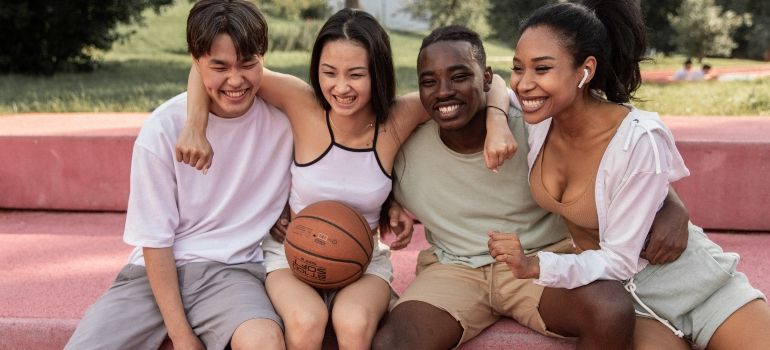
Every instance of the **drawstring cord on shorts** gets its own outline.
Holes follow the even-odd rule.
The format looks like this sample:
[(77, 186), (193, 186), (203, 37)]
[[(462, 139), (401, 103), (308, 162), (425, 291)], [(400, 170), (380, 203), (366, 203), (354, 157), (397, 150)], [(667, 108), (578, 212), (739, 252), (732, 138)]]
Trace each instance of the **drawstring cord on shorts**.
[(644, 316), (652, 317), (661, 323), (672, 331), (678, 338), (683, 338), (684, 333), (680, 330), (671, 325), (669, 321), (660, 317), (654, 312), (645, 304), (643, 303), (635, 292), (637, 288), (636, 284), (634, 283), (634, 279), (632, 276), (625, 284), (625, 288), (632, 296), (636, 301), (639, 304), (649, 313), (647, 314), (641, 312), (637, 312)]

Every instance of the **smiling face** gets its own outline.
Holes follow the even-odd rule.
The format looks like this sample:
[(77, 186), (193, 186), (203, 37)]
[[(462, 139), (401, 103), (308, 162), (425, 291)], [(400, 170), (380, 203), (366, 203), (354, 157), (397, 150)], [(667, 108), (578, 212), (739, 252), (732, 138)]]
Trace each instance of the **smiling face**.
[[(562, 44), (562, 40), (550, 27), (544, 26), (527, 28), (520, 38), (516, 47), (510, 83), (511, 88), (516, 92), (522, 107), (525, 120), (529, 123), (534, 124), (561, 113), (583, 95), (585, 89), (576, 88), (582, 78), (584, 65), (575, 66), (572, 56)], [(589, 73), (593, 71), (593, 58), (589, 58)]]
[(195, 60), (196, 65), (212, 103), (210, 108), (212, 113), (223, 118), (233, 118), (241, 116), (247, 112), (250, 108), (260, 84), (262, 75), (262, 57), (255, 55), (245, 58), (239, 59), (230, 36), (226, 34), (219, 34), (212, 43), (210, 52)]
[(472, 45), (465, 41), (439, 41), (424, 48), (418, 56), (418, 72), (420, 99), (424, 107), (443, 130), (456, 130), (465, 127), (476, 115), (482, 115), (486, 104), (486, 98), (485, 93), (489, 88), (492, 78), (491, 70), (482, 68), (473, 55)]
[(368, 65), (368, 55), (366, 49), (355, 41), (347, 40), (335, 40), (325, 44), (320, 55), (319, 66), (319, 83), (323, 96), (330, 105), (333, 113), (342, 116), (349, 116), (356, 115), (361, 112), (371, 113), (371, 77)]

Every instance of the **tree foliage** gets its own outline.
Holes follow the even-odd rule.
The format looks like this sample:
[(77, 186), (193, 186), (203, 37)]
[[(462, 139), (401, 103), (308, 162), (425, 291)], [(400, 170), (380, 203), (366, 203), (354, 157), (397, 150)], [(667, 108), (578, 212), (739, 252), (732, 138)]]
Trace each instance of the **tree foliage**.
[(120, 33), (115, 29), (119, 23), (141, 23), (143, 10), (151, 8), (158, 12), (163, 6), (171, 4), (173, 0), (24, 0), (0, 0), (0, 31), (10, 39), (0, 52), (0, 72), (18, 72), (30, 74), (51, 74), (66, 67), (85, 69), (93, 68), (94, 64), (93, 56), (96, 50), (109, 50), (115, 41), (125, 38), (132, 33)]
[(404, 11), (409, 14), (414, 18), (428, 20), (432, 28), (448, 25), (463, 25), (475, 31), (483, 38), (487, 37), (490, 33), (490, 27), (487, 21), (487, 17), (490, 5), (489, 0), (408, 0), (404, 7)]
[(672, 53), (676, 51), (677, 47), (675, 39), (677, 33), (670, 24), (668, 16), (675, 13), (681, 4), (683, 0), (641, 0), (641, 8), (647, 30), (649, 46), (651, 48), (664, 53)]
[(730, 10), (725, 10), (720, 6), (715, 4), (715, 0), (684, 0), (677, 10), (676, 15), (669, 15), (669, 20), (676, 33), (676, 42), (678, 47), (683, 53), (697, 57), (702, 60), (705, 55), (724, 56), (730, 56), (733, 49), (738, 46), (730, 34), (743, 25), (751, 23), (751, 15), (740, 15)]
[(770, 60), (770, 1), (764, 0), (718, 0), (717, 4), (722, 6), (737, 13), (751, 14), (751, 23), (747, 24), (737, 29), (733, 36), (738, 44), (738, 48), (733, 52), (734, 56), (756, 59), (763, 59)]
[(326, 0), (268, 0), (258, 2), (261, 10), (270, 15), (291, 20), (304, 19), (319, 19), (324, 18), (329, 15), (329, 9)]
[(491, 5), (488, 18), (491, 29), (492, 35), (496, 38), (514, 47), (520, 35), (519, 30), (519, 26), (522, 21), (539, 7), (558, 2), (558, 0), (490, 0)]

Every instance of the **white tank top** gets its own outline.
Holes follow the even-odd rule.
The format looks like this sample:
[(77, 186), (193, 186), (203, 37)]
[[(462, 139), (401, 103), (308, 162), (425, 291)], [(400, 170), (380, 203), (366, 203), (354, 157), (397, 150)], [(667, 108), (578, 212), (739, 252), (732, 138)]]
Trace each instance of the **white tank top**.
[(295, 159), (291, 166), (292, 181), (289, 202), (291, 209), (296, 213), (308, 205), (323, 200), (334, 200), (342, 202), (352, 207), (365, 217), (372, 229), (378, 226), (381, 207), (391, 191), (392, 185), (392, 180), (381, 165), (376, 151), (378, 128), (376, 123), (371, 148), (361, 149), (353, 149), (336, 143), (329, 119), (329, 114), (327, 110), (326, 121), (328, 130), (331, 137), (331, 145), (316, 159), (304, 164), (298, 164)]

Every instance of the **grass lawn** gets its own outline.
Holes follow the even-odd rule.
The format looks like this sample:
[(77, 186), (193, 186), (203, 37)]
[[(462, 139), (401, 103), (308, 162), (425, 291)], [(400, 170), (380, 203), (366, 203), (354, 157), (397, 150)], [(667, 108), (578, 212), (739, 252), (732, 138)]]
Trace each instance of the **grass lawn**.
[[(121, 30), (137, 30), (127, 42), (116, 44), (111, 51), (103, 54), (102, 67), (93, 73), (61, 73), (51, 77), (41, 77), (13, 75), (0, 75), (0, 114), (32, 112), (59, 112), (150, 111), (164, 101), (184, 90), (189, 66), (185, 40), (185, 20), (191, 4), (186, 1), (180, 1), (158, 16), (148, 10), (145, 27), (128, 27)], [(711, 82), (669, 85), (644, 85), (636, 95), (646, 101), (637, 104), (642, 108), (668, 115), (757, 115), (770, 116), (770, 79), (741, 82)], [(416, 90), (415, 61), (423, 33), (392, 31), (391, 36), (399, 93)], [(269, 52), (265, 64), (271, 69), (297, 75), (307, 80), (309, 52)], [(513, 52), (507, 45), (490, 41), (486, 45), (489, 66), (507, 80), (510, 74), (510, 62)], [(643, 70), (672, 70), (680, 67), (685, 57), (657, 57), (655, 61), (643, 64)], [(703, 61), (715, 67), (763, 64), (756, 61), (707, 58)]]

